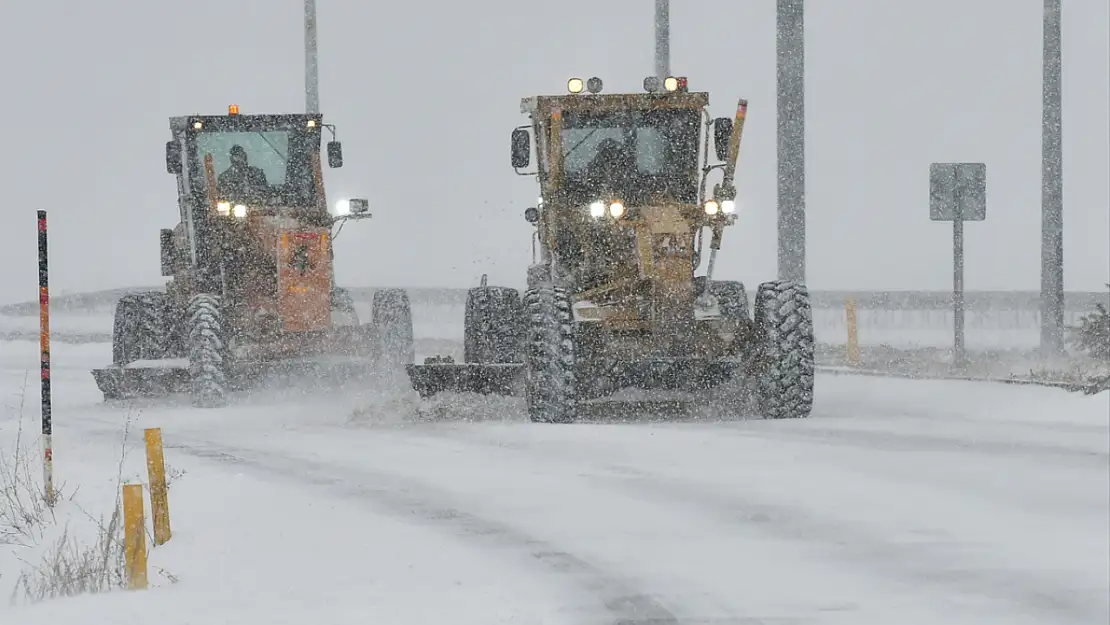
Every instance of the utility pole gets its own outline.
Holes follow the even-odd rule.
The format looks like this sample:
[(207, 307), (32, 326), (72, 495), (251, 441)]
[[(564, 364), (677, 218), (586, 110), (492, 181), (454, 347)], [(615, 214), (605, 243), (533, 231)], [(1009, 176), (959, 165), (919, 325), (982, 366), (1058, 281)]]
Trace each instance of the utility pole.
[(317, 38), (316, 0), (305, 0), (304, 9), (305, 86), (306, 104), (306, 114), (316, 114), (320, 113)]
[(669, 5), (669, 0), (655, 0), (655, 74), (661, 81), (670, 75)]
[(1042, 152), (1041, 334), (1040, 343), (1042, 351), (1047, 355), (1058, 355), (1063, 349), (1064, 296), (1063, 281), (1063, 200), (1062, 103), (1061, 0), (1044, 0), (1043, 8)]
[(778, 278), (805, 282), (806, 223), (805, 218), (804, 80), (804, 0), (777, 0), (776, 38), (777, 50), (777, 131), (778, 193)]

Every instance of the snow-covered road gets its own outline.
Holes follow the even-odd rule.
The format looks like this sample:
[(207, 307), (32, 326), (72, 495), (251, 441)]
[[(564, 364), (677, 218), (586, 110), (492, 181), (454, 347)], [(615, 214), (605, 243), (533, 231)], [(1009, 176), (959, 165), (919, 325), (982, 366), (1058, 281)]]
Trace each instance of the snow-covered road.
[[(261, 623), (385, 619), (393, 623), (646, 623), (1102, 624), (1110, 620), (1110, 454), (1108, 394), (1087, 398), (1057, 390), (962, 383), (819, 377), (816, 411), (809, 420), (660, 423), (529, 424), (515, 401), (468, 398), (422, 403), (397, 380), (359, 395), (326, 398), (272, 392), (216, 412), (140, 403), (125, 406), (101, 404), (87, 369), (104, 361), (106, 346), (55, 346), (59, 472), (66, 472), (66, 454), (98, 445), (110, 451), (128, 414), (138, 427), (163, 427), (170, 464), (188, 471), (172, 504), (183, 551), (168, 554), (182, 583), (132, 600), (151, 603), (163, 591), (173, 604), (160, 623)], [(33, 344), (5, 343), (8, 383), (36, 364)], [(60, 602), (23, 610), (20, 623), (49, 623), (66, 605)], [(17, 367), (16, 350), (31, 358)]]

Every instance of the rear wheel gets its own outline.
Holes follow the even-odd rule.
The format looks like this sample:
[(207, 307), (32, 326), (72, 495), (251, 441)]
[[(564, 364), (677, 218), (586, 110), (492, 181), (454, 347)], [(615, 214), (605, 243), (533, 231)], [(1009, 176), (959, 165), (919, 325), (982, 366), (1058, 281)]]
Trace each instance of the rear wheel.
[(222, 313), (218, 297), (207, 294), (199, 294), (191, 297), (187, 310), (186, 321), (188, 325), (187, 341), (192, 398), (194, 405), (201, 407), (218, 407), (226, 404), (227, 396), (227, 386), (225, 337)]
[(577, 417), (577, 388), (575, 370), (574, 324), (570, 298), (566, 290), (547, 286), (527, 289), (524, 298), (526, 321), (526, 345), (525, 358), (526, 372), (525, 393), (529, 417), (533, 422), (564, 423), (573, 422)]
[[(710, 293), (716, 297), (722, 316), (730, 320), (747, 320), (751, 318), (749, 312), (749, 304), (744, 285), (738, 281), (711, 281), (710, 286)], [(696, 295), (700, 295), (705, 291), (706, 280), (705, 276), (699, 276), (694, 279), (694, 290)]]
[(414, 363), (415, 355), (411, 306), (408, 294), (402, 289), (379, 289), (374, 292), (372, 304), (372, 316), (377, 338), (379, 359), (391, 367)]
[(468, 290), (464, 322), (464, 363), (517, 363), (521, 361), (522, 317), (522, 306), (519, 292), (515, 289), (503, 287), (479, 287)]
[(762, 339), (757, 364), (758, 377), (757, 396), (760, 411), (764, 418), (775, 419), (808, 417), (812, 409), (814, 394), (814, 353), (815, 341), (811, 306), (807, 288), (800, 283), (780, 280), (761, 284), (757, 290), (754, 322)]
[(353, 298), (348, 290), (340, 287), (335, 287), (332, 292), (331, 303), (333, 322), (341, 325), (359, 325), (358, 315)]
[(167, 335), (165, 318), (166, 294), (157, 291), (124, 294), (117, 303), (114, 314), (113, 341), (113, 364), (123, 366), (139, 360), (153, 360), (165, 357)]

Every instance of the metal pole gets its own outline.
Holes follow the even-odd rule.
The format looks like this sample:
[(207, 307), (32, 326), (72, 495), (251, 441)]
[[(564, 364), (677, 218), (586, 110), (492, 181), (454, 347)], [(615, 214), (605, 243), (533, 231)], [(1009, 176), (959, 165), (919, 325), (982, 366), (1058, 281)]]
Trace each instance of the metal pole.
[(1062, 93), (1061, 16), (1061, 0), (1044, 0), (1043, 33), (1042, 180), (1041, 317), (1041, 349), (1048, 354), (1060, 354), (1063, 349), (1064, 298), (1063, 281), (1063, 258)]
[(670, 75), (669, 22), (669, 0), (656, 0), (655, 5), (655, 74), (661, 81)]
[(953, 248), (954, 254), (953, 277), (954, 334), (954, 363), (961, 366), (965, 361), (965, 313), (964, 290), (964, 224), (961, 215), (957, 215), (953, 222)]
[(778, 278), (786, 280), (805, 281), (805, 228), (804, 71), (804, 0), (777, 0), (777, 136), (778, 180)]
[(40, 209), (37, 213), (38, 223), (38, 262), (40, 317), (40, 377), (41, 399), (41, 424), (43, 440), (44, 499), (51, 508), (54, 504), (52, 438), (52, 417), (51, 394), (50, 355), (49, 297), (48, 276), (48, 248), (46, 211)]
[(305, 76), (306, 114), (318, 114), (320, 110), (319, 95), (317, 37), (316, 0), (305, 0), (304, 19), (305, 39), (304, 43), (305, 51)]

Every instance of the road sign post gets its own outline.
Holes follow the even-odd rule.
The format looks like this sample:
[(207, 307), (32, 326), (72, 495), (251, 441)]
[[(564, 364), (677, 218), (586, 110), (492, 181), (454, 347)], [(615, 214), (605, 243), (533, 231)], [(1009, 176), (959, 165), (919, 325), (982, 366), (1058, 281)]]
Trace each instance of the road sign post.
[(954, 363), (961, 365), (966, 362), (965, 337), (964, 276), (964, 221), (983, 221), (986, 217), (986, 167), (984, 163), (931, 163), (930, 168), (930, 219), (934, 221), (951, 221), (953, 225), (953, 299), (954, 321)]
[(47, 215), (46, 210), (37, 210), (38, 230), (38, 260), (40, 323), (40, 379), (41, 401), (41, 423), (43, 443), (44, 498), (48, 506), (53, 507), (56, 495), (53, 482), (52, 411), (51, 394), (50, 323), (49, 278), (48, 274), (49, 264), (48, 248)]

